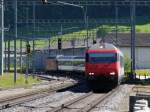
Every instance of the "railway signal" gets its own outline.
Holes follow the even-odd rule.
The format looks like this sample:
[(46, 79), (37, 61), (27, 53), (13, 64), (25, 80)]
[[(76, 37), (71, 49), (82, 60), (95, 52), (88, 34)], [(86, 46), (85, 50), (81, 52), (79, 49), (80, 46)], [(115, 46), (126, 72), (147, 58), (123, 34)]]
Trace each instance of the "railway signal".
[(31, 52), (30, 48), (30, 44), (27, 44), (26, 47), (26, 52), (29, 54)]
[(96, 44), (97, 43), (96, 40), (93, 40), (93, 44)]
[(41, 0), (43, 4), (47, 4), (48, 2), (48, 0)]
[(58, 49), (61, 49), (62, 47), (62, 39), (60, 38), (58, 38)]

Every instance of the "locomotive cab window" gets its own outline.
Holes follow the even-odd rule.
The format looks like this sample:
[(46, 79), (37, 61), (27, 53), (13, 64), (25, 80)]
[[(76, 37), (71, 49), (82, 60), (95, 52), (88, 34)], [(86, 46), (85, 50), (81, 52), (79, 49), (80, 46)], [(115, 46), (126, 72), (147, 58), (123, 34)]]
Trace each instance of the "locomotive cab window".
[[(99, 52), (97, 53), (89, 53), (89, 58), (88, 59), (90, 60), (87, 60), (91, 63), (112, 63), (117, 61), (117, 53), (107, 52)], [(86, 57), (88, 57), (87, 55)]]
[(89, 55), (90, 54), (86, 53), (86, 62), (89, 62)]

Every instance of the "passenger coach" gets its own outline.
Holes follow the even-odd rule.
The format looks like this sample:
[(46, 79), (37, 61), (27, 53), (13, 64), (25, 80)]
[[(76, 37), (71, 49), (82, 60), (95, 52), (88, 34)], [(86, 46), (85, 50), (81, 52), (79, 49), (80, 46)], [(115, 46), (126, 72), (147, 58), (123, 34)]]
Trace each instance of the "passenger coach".
[(85, 61), (85, 57), (77, 56), (60, 56), (58, 57), (57, 58), (58, 66), (58, 70), (61, 71), (76, 72), (84, 72), (85, 70), (85, 65), (84, 67)]

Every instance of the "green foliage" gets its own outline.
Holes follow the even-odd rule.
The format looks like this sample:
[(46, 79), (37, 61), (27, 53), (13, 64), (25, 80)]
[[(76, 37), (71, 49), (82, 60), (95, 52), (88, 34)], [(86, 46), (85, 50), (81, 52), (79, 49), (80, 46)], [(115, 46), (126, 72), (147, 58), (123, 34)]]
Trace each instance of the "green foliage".
[(131, 60), (126, 54), (124, 57), (124, 65), (125, 73), (130, 72), (131, 68)]
[[(116, 30), (116, 28), (114, 24), (94, 24), (93, 26), (89, 26), (88, 37), (89, 38), (104, 38), (108, 33), (115, 32)], [(86, 31), (82, 26), (81, 24), (79, 27), (79, 29), (71, 30), (70, 32), (70, 30), (66, 32), (62, 35), (61, 36), (62, 40), (65, 41), (78, 40), (76, 39), (81, 40), (86, 39), (87, 32)], [(52, 45), (56, 45), (57, 41), (57, 40), (59, 36), (57, 32), (48, 32), (47, 29), (50, 30), (54, 30), (59, 31), (60, 27), (60, 24), (54, 24), (56, 25), (51, 25), (46, 27), (41, 25), (38, 32), (34, 32), (38, 35), (43, 36), (47, 34), (51, 34), (51, 37), (47, 37), (52, 39), (50, 39), (50, 44)], [(150, 22), (149, 24), (150, 17), (138, 17), (137, 19), (136, 32), (141, 33), (146, 32), (144, 33), (150, 32)], [(118, 27), (117, 31), (120, 32), (126, 33), (130, 33), (131, 29), (131, 26), (128, 24), (118, 24)], [(36, 48), (40, 48), (47, 47), (49, 43), (48, 39), (42, 39), (40, 40), (36, 40), (36, 44), (35, 46)], [(26, 34), (26, 27), (22, 27), (17, 29), (20, 31), (21, 31)], [(29, 33), (33, 33), (32, 30), (33, 30), (32, 25), (31, 25), (28, 30)], [(18, 38), (17, 43), (17, 48), (21, 47), (20, 46), (20, 42)], [(10, 46), (13, 47), (14, 45), (14, 41), (11, 41)], [(23, 41), (23, 47), (24, 49), (26, 45), (26, 41)], [(68, 26), (64, 26), (67, 28), (72, 26), (74, 24)], [(32, 41), (30, 41), (31, 49), (32, 47)], [(108, 19), (107, 17), (106, 19)], [(91, 21), (90, 19), (89, 21)]]
[(136, 74), (139, 75), (150, 75), (150, 69), (138, 69), (140, 70), (136, 70)]
[(6, 73), (2, 76), (0, 76), (0, 87), (3, 88), (7, 88), (22, 87), (28, 87), (33, 86), (31, 85), (41, 82), (36, 79), (38, 78), (34, 78), (31, 76), (29, 76), (27, 80), (28, 80), (28, 84), (25, 83), (26, 79), (25, 81), (25, 76), (22, 74), (17, 74), (17, 79), (16, 84), (14, 84), (13, 77), (13, 73)]
[(102, 27), (103, 28), (98, 28), (97, 32), (96, 33), (96, 37), (98, 38), (102, 38), (100, 39), (104, 40), (104, 38), (107, 34), (108, 32), (106, 28)]

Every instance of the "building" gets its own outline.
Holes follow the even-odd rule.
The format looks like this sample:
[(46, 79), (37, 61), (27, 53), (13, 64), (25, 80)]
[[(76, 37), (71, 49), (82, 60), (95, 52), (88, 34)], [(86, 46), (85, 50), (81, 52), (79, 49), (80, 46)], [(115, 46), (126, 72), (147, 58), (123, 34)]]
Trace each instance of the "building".
[[(136, 59), (135, 58), (136, 65), (136, 69), (150, 69), (150, 33), (137, 33), (136, 36), (136, 50), (135, 48), (136, 55), (135, 53)], [(112, 34), (107, 35), (106, 40), (107, 42), (114, 43), (115, 45), (116, 41), (117, 40), (117, 44), (121, 50), (124, 54), (125, 55), (131, 57), (131, 34), (129, 33), (118, 33), (118, 34), (117, 38), (118, 37), (116, 40), (116, 37)]]

